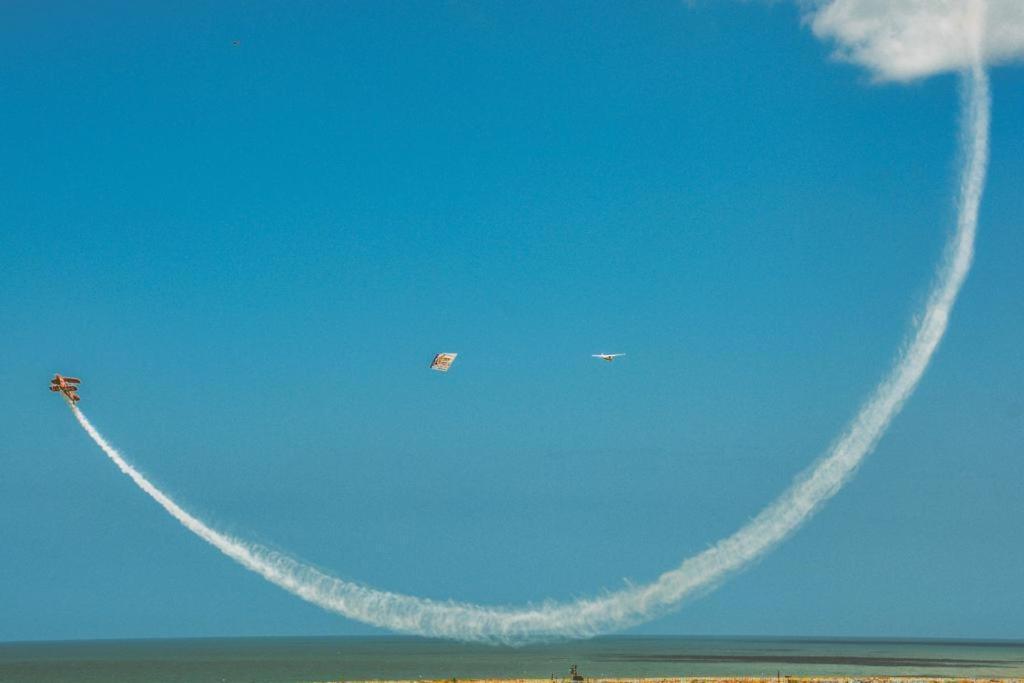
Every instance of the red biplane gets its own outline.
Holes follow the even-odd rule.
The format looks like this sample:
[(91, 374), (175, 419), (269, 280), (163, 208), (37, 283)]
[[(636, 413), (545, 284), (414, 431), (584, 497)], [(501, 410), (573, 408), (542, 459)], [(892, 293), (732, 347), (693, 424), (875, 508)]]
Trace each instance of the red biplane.
[(63, 394), (65, 398), (72, 406), (80, 400), (80, 398), (77, 393), (79, 387), (80, 379), (72, 377), (64, 377), (59, 374), (55, 374), (54, 378), (52, 379), (49, 387), (52, 392), (59, 392)]

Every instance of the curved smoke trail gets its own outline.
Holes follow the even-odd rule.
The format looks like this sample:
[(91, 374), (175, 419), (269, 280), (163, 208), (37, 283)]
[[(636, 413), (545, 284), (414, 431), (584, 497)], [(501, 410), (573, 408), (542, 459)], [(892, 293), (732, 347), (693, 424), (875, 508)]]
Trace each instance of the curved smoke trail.
[(186, 511), (139, 473), (102, 437), (77, 407), (71, 407), (81, 426), (122, 471), (188, 529), (248, 569), (310, 603), (366, 623), (398, 631), (456, 639), (520, 642), (548, 637), (582, 637), (625, 627), (653, 618), (699, 592), (709, 590), (780, 543), (840, 489), (871, 450), (916, 387), (946, 329), (951, 310), (970, 267), (988, 152), (989, 98), (987, 77), (976, 55), (973, 68), (965, 74), (963, 102), (963, 165), (960, 181), (957, 224), (919, 323), (891, 370), (823, 458), (805, 472), (781, 496), (738, 531), (646, 585), (630, 587), (594, 598), (516, 608), (492, 607), (452, 601), (438, 601), (384, 591), (332, 577), (287, 556), (216, 531)]

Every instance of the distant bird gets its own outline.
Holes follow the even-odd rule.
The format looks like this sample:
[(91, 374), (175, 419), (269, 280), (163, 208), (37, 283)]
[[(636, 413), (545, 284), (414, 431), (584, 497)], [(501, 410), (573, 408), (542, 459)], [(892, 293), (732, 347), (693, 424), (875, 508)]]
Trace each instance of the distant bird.
[(592, 357), (601, 359), (608, 362), (612, 361), (617, 357), (627, 355), (624, 353), (615, 353), (613, 354), (592, 354)]

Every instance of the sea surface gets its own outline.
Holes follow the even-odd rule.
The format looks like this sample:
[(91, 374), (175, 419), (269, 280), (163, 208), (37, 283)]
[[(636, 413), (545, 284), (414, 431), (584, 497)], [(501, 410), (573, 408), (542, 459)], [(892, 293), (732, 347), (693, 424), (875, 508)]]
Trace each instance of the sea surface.
[(503, 647), (404, 637), (326, 637), (130, 640), (0, 643), (0, 682), (148, 682), (155, 683), (340, 681), (376, 679), (565, 678), (571, 664), (578, 664), (580, 673), (589, 677), (778, 676), (827, 676), (1024, 677), (1024, 642), (987, 641), (662, 637), (610, 637), (519, 647)]

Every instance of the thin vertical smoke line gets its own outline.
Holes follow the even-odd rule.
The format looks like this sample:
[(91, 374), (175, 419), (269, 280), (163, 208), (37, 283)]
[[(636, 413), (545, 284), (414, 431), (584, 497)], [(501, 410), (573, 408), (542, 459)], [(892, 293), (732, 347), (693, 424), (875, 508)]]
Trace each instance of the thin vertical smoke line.
[(137, 471), (105, 440), (76, 406), (71, 409), (82, 427), (123, 473), (188, 529), (249, 570), (312, 604), (369, 624), (398, 631), (454, 639), (515, 643), (555, 637), (584, 637), (627, 627), (658, 616), (688, 598), (712, 589), (729, 576), (752, 563), (792, 534), (846, 483), (914, 391), (945, 332), (955, 300), (970, 269), (988, 155), (989, 98), (988, 81), (978, 54), (982, 16), (979, 11), (972, 40), (976, 60), (963, 79), (962, 156), (957, 223), (920, 320), (893, 366), (827, 453), (745, 526), (712, 547), (688, 559), (653, 582), (567, 603), (545, 603), (516, 608), (433, 600), (379, 590), (325, 574), (290, 557), (217, 531), (186, 511)]

